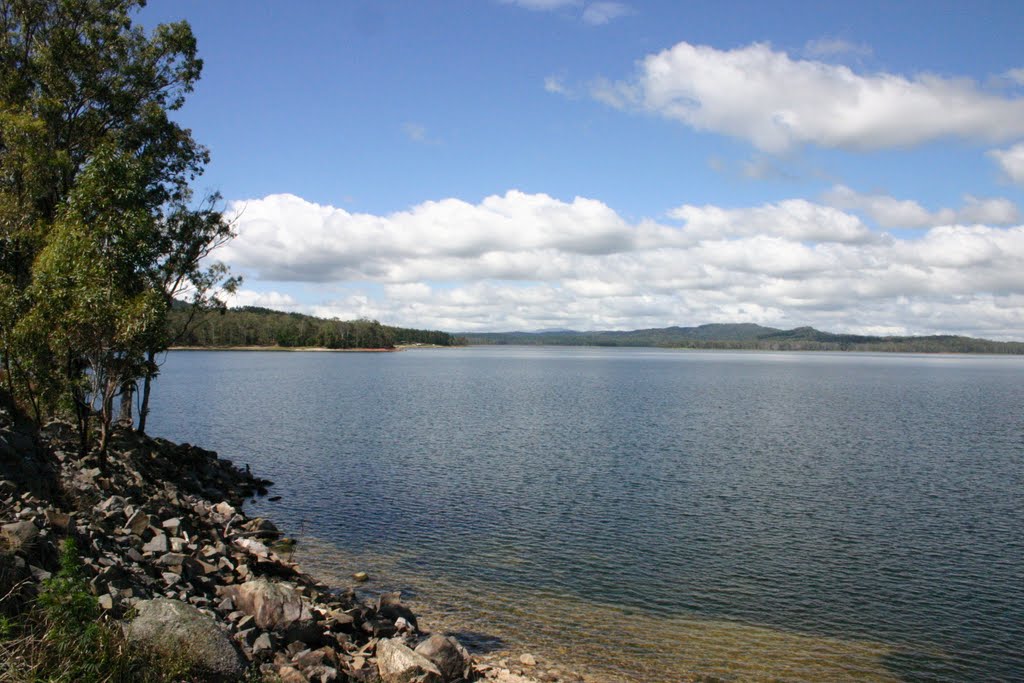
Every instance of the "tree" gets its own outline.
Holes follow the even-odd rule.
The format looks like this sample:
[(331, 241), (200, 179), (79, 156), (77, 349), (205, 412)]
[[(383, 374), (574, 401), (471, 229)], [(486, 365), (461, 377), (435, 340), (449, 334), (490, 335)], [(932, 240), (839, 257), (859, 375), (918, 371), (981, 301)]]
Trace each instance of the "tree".
[(164, 319), (175, 297), (188, 290), (196, 309), (215, 304), (214, 288), (227, 276), (223, 265), (201, 265), (210, 251), (232, 235), (231, 228), (211, 204), (193, 208), (189, 186), (208, 161), (208, 152), (168, 115), (181, 106), (200, 75), (202, 65), (190, 27), (184, 22), (160, 25), (150, 34), (131, 24), (131, 13), (144, 5), (144, 0), (0, 0), (0, 297), (0, 351), (7, 390), (33, 407), (38, 420), (63, 408), (75, 411), (85, 446), (90, 414), (100, 415), (102, 452), (109, 432), (114, 400), (142, 378), (152, 378), (155, 355), (169, 344)]

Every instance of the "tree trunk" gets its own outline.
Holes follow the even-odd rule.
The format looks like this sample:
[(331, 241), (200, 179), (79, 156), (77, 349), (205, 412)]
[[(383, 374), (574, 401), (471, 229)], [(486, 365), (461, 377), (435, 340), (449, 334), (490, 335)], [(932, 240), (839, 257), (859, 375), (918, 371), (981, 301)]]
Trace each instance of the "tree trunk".
[(101, 401), (100, 420), (100, 431), (99, 454), (101, 468), (105, 468), (106, 464), (107, 448), (113, 420), (113, 403), (115, 392), (110, 383), (104, 389), (104, 394)]
[(121, 390), (117, 424), (130, 430), (133, 425), (133, 412), (134, 382), (128, 382), (123, 385)]
[(140, 434), (145, 434), (146, 424), (149, 411), (149, 402), (151, 391), (151, 383), (156, 370), (155, 359), (155, 352), (148, 350), (146, 360), (146, 369), (144, 379), (142, 397), (139, 413), (139, 424), (136, 431)]
[(89, 438), (88, 425), (90, 408), (85, 402), (78, 391), (73, 391), (73, 402), (75, 409), (78, 433), (79, 433), (79, 454), (83, 457), (87, 454)]

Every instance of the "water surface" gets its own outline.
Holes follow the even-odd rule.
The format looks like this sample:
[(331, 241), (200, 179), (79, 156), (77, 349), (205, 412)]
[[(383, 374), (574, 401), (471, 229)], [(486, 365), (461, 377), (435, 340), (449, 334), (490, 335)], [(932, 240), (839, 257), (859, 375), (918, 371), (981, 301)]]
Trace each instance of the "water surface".
[(620, 680), (675, 681), (697, 675), (739, 680), (1009, 680), (1024, 676), (1024, 360), (1016, 357), (680, 351), (623, 349), (480, 347), (382, 354), (223, 352), (171, 352), (156, 383), (151, 433), (207, 446), (275, 481), (282, 502), (255, 505), (317, 550), (305, 557), (323, 571), (370, 567), (385, 583), (415, 592), (436, 619), (495, 640), (537, 649)]

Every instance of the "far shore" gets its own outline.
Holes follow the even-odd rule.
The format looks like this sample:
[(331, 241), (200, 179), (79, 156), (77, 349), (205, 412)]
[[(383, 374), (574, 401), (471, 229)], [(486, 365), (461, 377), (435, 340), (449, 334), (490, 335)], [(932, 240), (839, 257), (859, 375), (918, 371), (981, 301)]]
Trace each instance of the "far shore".
[(177, 351), (262, 351), (285, 352), (342, 352), (375, 353), (397, 352), (409, 347), (397, 346), (393, 348), (357, 348), (335, 349), (323, 347), (292, 347), (248, 345), (250, 346), (173, 346), (168, 350)]

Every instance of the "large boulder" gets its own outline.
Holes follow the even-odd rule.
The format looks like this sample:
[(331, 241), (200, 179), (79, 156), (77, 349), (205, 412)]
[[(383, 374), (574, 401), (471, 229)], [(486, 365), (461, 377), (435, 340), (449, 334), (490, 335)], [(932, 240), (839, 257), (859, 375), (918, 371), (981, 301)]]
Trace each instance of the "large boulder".
[(246, 664), (227, 633), (213, 618), (190, 605), (174, 599), (159, 598), (137, 602), (135, 606), (138, 615), (124, 628), (128, 640), (156, 651), (178, 662), (182, 658), (195, 670), (226, 679), (234, 679), (244, 675)]
[(379, 675), (384, 683), (443, 683), (444, 679), (440, 671), (429, 659), (409, 648), (400, 639), (382, 639), (377, 643), (376, 652)]
[(469, 653), (454, 637), (434, 634), (419, 644), (414, 651), (430, 660), (439, 670), (445, 681), (454, 681), (469, 677), (471, 669), (471, 662)]
[(269, 581), (265, 578), (256, 578), (239, 585), (226, 587), (220, 591), (223, 596), (231, 597), (237, 609), (253, 617), (258, 627), (267, 630), (284, 630), (310, 623), (313, 619), (310, 609), (302, 600), (300, 594), (289, 584)]

